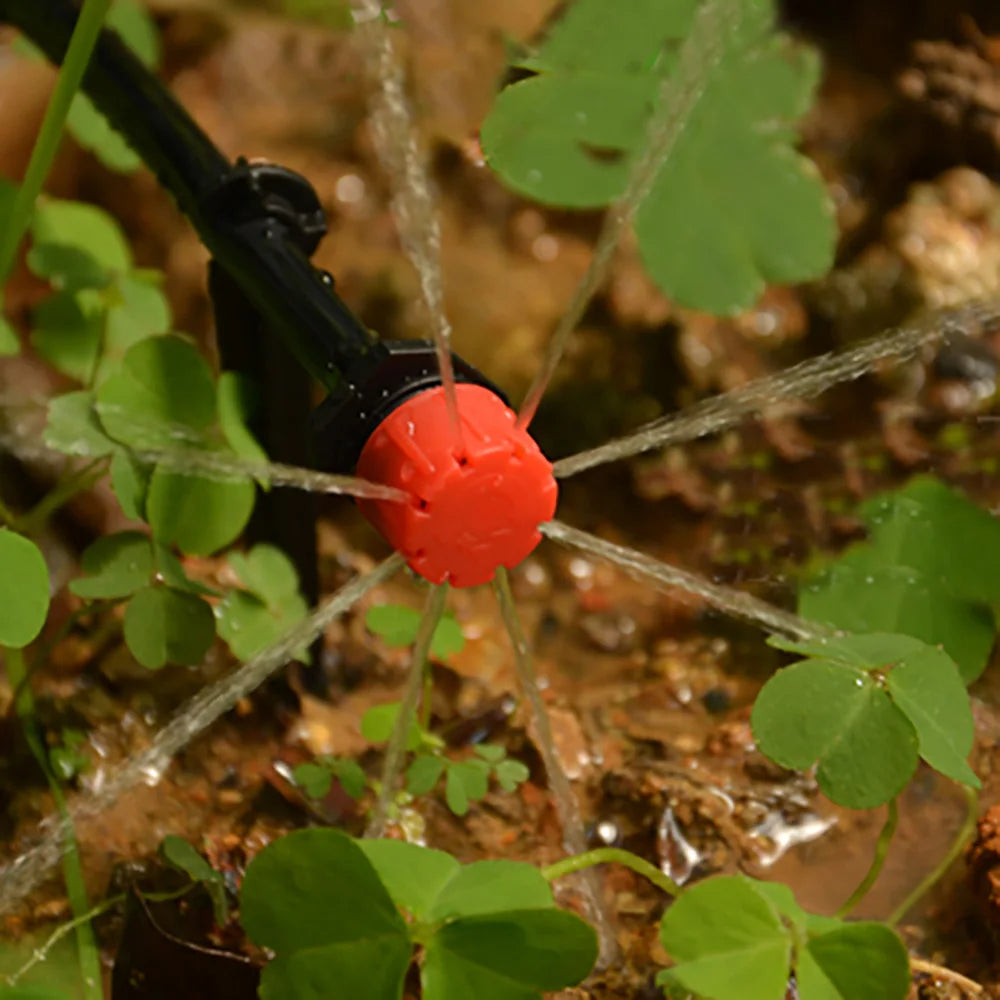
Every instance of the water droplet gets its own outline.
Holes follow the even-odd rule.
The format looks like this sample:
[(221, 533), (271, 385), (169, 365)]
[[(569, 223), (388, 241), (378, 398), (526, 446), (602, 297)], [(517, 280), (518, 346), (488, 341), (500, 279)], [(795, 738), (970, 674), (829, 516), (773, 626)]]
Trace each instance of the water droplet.
[(588, 114), (584, 111), (580, 110), (575, 113), (575, 118), (577, 123), (582, 124), (587, 124), (588, 120)]
[(533, 184), (537, 184), (541, 182), (543, 174), (540, 170), (533, 168), (527, 172), (527, 180)]

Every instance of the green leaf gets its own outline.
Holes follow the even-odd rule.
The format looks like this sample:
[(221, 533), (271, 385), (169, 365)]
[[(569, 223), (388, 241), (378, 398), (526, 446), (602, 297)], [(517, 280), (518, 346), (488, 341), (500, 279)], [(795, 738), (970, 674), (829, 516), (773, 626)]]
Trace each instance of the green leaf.
[(297, 572), (291, 559), (277, 547), (264, 543), (258, 543), (246, 555), (234, 551), (228, 557), (228, 562), (246, 588), (265, 603), (276, 604), (299, 593), (299, 581)]
[[(643, 259), (654, 280), (679, 304), (726, 314), (751, 305), (768, 283), (798, 281), (819, 275), (830, 267), (836, 232), (832, 208), (816, 168), (794, 151), (792, 123), (807, 110), (820, 73), (815, 53), (771, 33), (772, 3), (747, 5), (741, 28), (721, 41), (721, 58), (706, 62), (692, 114), (636, 214), (635, 227)], [(540, 74), (513, 84), (500, 94), (482, 128), (481, 141), (488, 161), (510, 187), (529, 197), (563, 207), (598, 207), (623, 193), (633, 157), (645, 144), (646, 125), (657, 98), (661, 76), (674, 72), (677, 46), (691, 28), (694, 0), (646, 1), (611, 8), (606, 0), (578, 0), (535, 56), (521, 63)], [(614, 32), (607, 31), (608, 17), (614, 18)]]
[(840, 926), (820, 936), (812, 938), (799, 956), (796, 972), (799, 995), (803, 1000), (903, 1000), (910, 991), (910, 972), (907, 952), (899, 937), (883, 923), (859, 922)]
[(124, 173), (131, 172), (139, 168), (142, 162), (122, 135), (110, 123), (86, 94), (78, 92), (74, 97), (67, 115), (66, 127), (80, 146), (93, 153), (109, 169)]
[[(252, 594), (242, 590), (233, 590), (228, 593), (216, 607), (216, 613), (219, 634), (229, 646), (238, 659), (246, 661), (286, 633), (290, 627), (304, 619), (309, 611), (303, 598), (298, 593), (284, 599), (281, 604), (269, 606)], [(304, 663), (309, 663), (308, 646), (295, 651), (295, 658)]]
[(144, 339), (165, 334), (170, 328), (171, 318), (168, 303), (159, 284), (162, 276), (155, 272), (151, 275), (134, 272), (118, 279), (109, 293), (105, 337), (100, 364), (95, 381), (98, 386), (119, 367), (129, 349)]
[(143, 5), (132, 0), (116, 0), (109, 8), (104, 25), (114, 31), (146, 68), (156, 68), (160, 59), (160, 41), (158, 31), (151, 15)]
[(910, 566), (931, 579), (945, 584), (954, 594), (972, 601), (1000, 604), (1000, 574), (994, 568), (1000, 564), (1000, 520), (940, 481), (930, 476), (920, 476), (910, 481), (903, 489), (871, 499), (861, 506), (860, 511), (871, 532), (871, 544), (888, 564)]
[(198, 442), (215, 417), (215, 390), (210, 368), (192, 344), (178, 336), (158, 336), (142, 340), (127, 351), (119, 370), (109, 376), (97, 392), (98, 413), (106, 431), (114, 439), (136, 448), (172, 448), (183, 442)]
[(968, 697), (956, 666), (946, 653), (909, 636), (885, 634), (835, 636), (818, 642), (795, 642), (775, 637), (768, 642), (778, 648), (813, 656), (868, 671), (876, 671), (885, 677), (885, 686), (894, 702), (912, 723), (918, 735), (920, 756), (937, 770), (956, 781), (979, 788), (979, 782), (966, 761), (974, 742), (974, 726)]
[(111, 463), (111, 478), (112, 488), (124, 514), (131, 519), (141, 520), (145, 518), (145, 506), (152, 470), (149, 465), (139, 462), (128, 449), (116, 448)]
[(338, 759), (335, 764), (335, 772), (344, 790), (351, 798), (358, 799), (364, 794), (368, 783), (367, 775), (357, 761), (350, 759)]
[(31, 540), (8, 529), (0, 529), (0, 566), (4, 567), (0, 575), (0, 645), (18, 648), (26, 646), (37, 637), (46, 619), (50, 600), (48, 570), (42, 553)]
[(422, 993), (425, 1000), (468, 1000), (471, 996), (484, 1000), (541, 1000), (542, 991), (557, 990), (577, 984), (589, 974), (597, 957), (596, 934), (591, 927), (574, 914), (554, 909), (513, 911), (498, 916), (486, 915), (461, 919), (442, 927), (427, 944), (421, 969)]
[[(31, 227), (33, 245), (28, 257), (29, 267), (38, 275), (47, 279), (57, 288), (101, 287), (109, 281), (112, 275), (125, 273), (131, 269), (132, 261), (130, 249), (116, 220), (102, 209), (82, 202), (45, 198), (36, 205)], [(61, 248), (56, 253), (50, 248)]]
[(61, 743), (53, 746), (49, 749), (48, 756), (50, 768), (58, 779), (63, 782), (70, 782), (74, 777), (90, 768), (92, 762), (88, 754), (82, 749), (86, 741), (86, 736), (82, 731), (71, 728), (66, 728), (60, 733)]
[(166, 862), (187, 874), (192, 880), (203, 884), (212, 901), (214, 917), (217, 925), (224, 926), (228, 921), (229, 914), (224, 881), (222, 874), (214, 869), (208, 862), (189, 842), (178, 836), (168, 835), (161, 841), (160, 852)]
[(15, 329), (5, 317), (0, 316), (0, 357), (11, 356), (15, 356), (19, 354), (21, 349), (20, 339)]
[(884, 558), (874, 549), (861, 545), (848, 550), (838, 561), (800, 591), (797, 611), (805, 618), (831, 624), (846, 631), (861, 633), (888, 633), (909, 635), (931, 645), (941, 645), (957, 664), (966, 683), (978, 677), (986, 665), (994, 641), (995, 627), (989, 608), (958, 598), (915, 568), (897, 565), (884, 566)]
[(917, 735), (911, 722), (869, 674), (859, 668), (823, 660), (808, 660), (780, 669), (763, 687), (754, 706), (751, 718), (754, 735), (762, 752), (782, 766), (802, 770), (818, 761), (817, 779), (823, 792), (836, 803), (858, 809), (871, 808), (892, 798), (907, 784), (917, 765)]
[(497, 914), (501, 912), (551, 908), (555, 906), (550, 885), (536, 868), (525, 863), (505, 860), (487, 860), (473, 863), (460, 868), (444, 886), (427, 913), (427, 921), (441, 922), (461, 917)]
[(44, 439), (49, 447), (66, 454), (96, 457), (112, 453), (115, 449), (114, 443), (105, 434), (96, 414), (93, 394), (88, 391), (76, 391), (52, 398), (48, 404), (48, 413)]
[(307, 797), (314, 799), (321, 799), (327, 796), (332, 786), (333, 774), (331, 768), (320, 762), (308, 762), (297, 765), (293, 770), (292, 775), (295, 784), (304, 792)]
[[(141, 161), (118, 131), (113, 128), (105, 117), (83, 93), (76, 93), (70, 107), (67, 119), (67, 128), (82, 147), (95, 153), (102, 162), (111, 169), (125, 172), (135, 170), (141, 165)], [(147, 11), (139, 4), (119, 0), (109, 8), (104, 24), (116, 32), (144, 65), (152, 69), (159, 61), (159, 40), (155, 25)]]
[(666, 911), (660, 925), (660, 937), (664, 947), (677, 964), (668, 971), (669, 977), (683, 984), (688, 990), (715, 1000), (778, 1000), (786, 994), (792, 951), (788, 933), (771, 904), (758, 892), (750, 881), (740, 876), (727, 876), (708, 879), (685, 891)]
[[(392, 702), (374, 706), (366, 710), (362, 717), (360, 726), (361, 732), (365, 739), (372, 743), (387, 742), (391, 737), (400, 708), (400, 702)], [(411, 751), (415, 750), (421, 745), (423, 732), (415, 719), (411, 725), (406, 744), (406, 750)]]
[(331, 944), (279, 956), (263, 969), (258, 994), (261, 1000), (329, 1000), (334, 983), (337, 996), (359, 1000), (400, 1000), (404, 980), (411, 958), (410, 942), (398, 936), (382, 936)]
[(255, 500), (255, 485), (247, 478), (224, 481), (212, 480), (177, 472), (158, 464), (152, 476), (146, 501), (146, 515), (158, 540), (164, 544), (175, 544), (184, 552), (197, 555), (210, 555), (233, 541), (238, 537), (249, 520)]
[(182, 664), (197, 664), (203, 659), (215, 636), (214, 620), (211, 607), (199, 597), (164, 586), (144, 587), (134, 595), (127, 606), (124, 619), (124, 635), (127, 646), (139, 663), (150, 669), (158, 669), (167, 663)]
[(246, 460), (266, 463), (268, 459), (267, 453), (249, 430), (248, 423), (257, 405), (255, 389), (249, 379), (236, 372), (222, 372), (219, 377), (217, 385), (217, 402), (219, 422), (227, 443), (235, 453)]
[(486, 762), (466, 761), (448, 763), (445, 792), (446, 801), (452, 812), (459, 816), (467, 814), (470, 802), (482, 799), (488, 793), (488, 780), (489, 770), (488, 766), (477, 768), (476, 764)]
[(442, 757), (429, 754), (417, 754), (407, 769), (405, 779), (406, 790), (413, 796), (427, 795), (437, 784), (446, 767), (446, 762)]
[(174, 589), (188, 593), (203, 596), (219, 596), (217, 592), (208, 587), (189, 578), (181, 561), (164, 545), (154, 538), (153, 542), (158, 576), (165, 583)]
[(77, 596), (90, 599), (111, 599), (129, 596), (148, 583), (154, 568), (152, 545), (148, 537), (140, 532), (118, 532), (98, 539), (85, 550), (82, 559), (82, 569), (89, 576), (69, 582), (69, 589)]
[(99, 294), (90, 289), (79, 292), (58, 292), (47, 298), (34, 310), (31, 343), (38, 354), (61, 373), (83, 382), (88, 381), (95, 369), (101, 349), (105, 326), (106, 310)]
[(160, 853), (169, 864), (187, 874), (195, 881), (208, 881), (217, 880), (222, 877), (197, 850), (186, 839), (173, 835), (166, 835), (160, 845)]
[[(292, 562), (279, 548), (265, 544), (258, 544), (245, 555), (234, 553), (229, 556), (230, 565), (250, 591), (231, 591), (216, 609), (220, 634), (239, 658), (245, 660), (284, 634), (293, 625), (304, 619), (308, 612), (308, 606), (299, 591), (298, 575)], [(306, 647), (295, 654), (302, 662), (308, 662), (309, 655)]]
[[(421, 612), (403, 605), (387, 604), (370, 607), (365, 620), (366, 627), (381, 638), (390, 647), (410, 646), (415, 640), (421, 617)], [(464, 647), (465, 640), (461, 628), (447, 611), (436, 626), (431, 647), (431, 654), (442, 661), (452, 654), (460, 652)]]
[(375, 938), (409, 941), (406, 924), (362, 849), (347, 835), (331, 829), (299, 830), (269, 844), (253, 859), (247, 869), (241, 889), (241, 915), (244, 928), (255, 943), (279, 953), (290, 953), (342, 942), (355, 942)]
[(381, 881), (397, 906), (406, 911), (417, 920), (428, 921), (435, 902), (446, 885), (463, 869), (453, 857), (445, 852), (405, 842), (388, 839), (358, 840), (358, 845), (371, 863)]
[(502, 790), (506, 792), (512, 792), (530, 777), (530, 772), (527, 766), (520, 761), (507, 759), (502, 761), (494, 767), (494, 774)]
[(933, 768), (956, 781), (974, 788), (982, 786), (966, 760), (974, 744), (974, 724), (968, 696), (957, 666), (943, 651), (912, 640), (915, 646), (887, 671), (887, 685), (894, 702), (904, 713), (916, 729), (921, 757)]

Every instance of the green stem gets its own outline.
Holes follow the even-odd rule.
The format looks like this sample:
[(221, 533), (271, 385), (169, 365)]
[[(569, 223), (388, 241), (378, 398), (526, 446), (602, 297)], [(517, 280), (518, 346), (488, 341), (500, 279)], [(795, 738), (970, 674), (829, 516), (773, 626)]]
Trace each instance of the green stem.
[(83, 6), (64, 58), (60, 72), (31, 155), (24, 179), (18, 190), (10, 216), (0, 236), (0, 283), (5, 282), (13, 266), (19, 244), (27, 230), (36, 201), (54, 160), (71, 103), (79, 88), (111, 0), (84, 0)]
[(621, 864), (647, 879), (671, 897), (677, 897), (682, 890), (676, 883), (648, 861), (622, 848), (605, 847), (595, 849), (565, 858), (542, 869), (541, 873), (546, 880), (551, 881), (599, 864), (612, 863)]
[(967, 806), (966, 816), (949, 850), (936, 867), (918, 884), (893, 912), (886, 921), (889, 926), (896, 927), (922, 896), (926, 894), (945, 874), (960, 854), (966, 844), (973, 836), (978, 816), (979, 803), (976, 791), (963, 785)]
[(889, 801), (886, 819), (878, 837), (871, 865), (859, 884), (841, 907), (835, 913), (836, 918), (844, 918), (853, 910), (869, 891), (881, 872), (887, 857), (890, 845), (898, 824), (898, 797)]
[(14, 528), (17, 522), (17, 516), (0, 498), (0, 521), (9, 528)]
[(78, 846), (67, 803), (62, 788), (49, 767), (48, 756), (43, 739), (37, 725), (33, 695), (27, 677), (23, 651), (19, 648), (3, 647), (8, 679), (12, 690), (16, 691), (15, 709), (20, 720), (29, 748), (44, 773), (60, 817), (64, 842), (63, 868), (69, 902), (74, 914), (78, 956), (85, 1000), (103, 1000), (102, 976), (99, 952), (89, 919), (91, 908), (84, 881)]
[(61, 480), (29, 511), (18, 520), (17, 529), (25, 534), (36, 534), (53, 513), (79, 493), (87, 491), (106, 473), (106, 458), (98, 457), (79, 469), (75, 470)]

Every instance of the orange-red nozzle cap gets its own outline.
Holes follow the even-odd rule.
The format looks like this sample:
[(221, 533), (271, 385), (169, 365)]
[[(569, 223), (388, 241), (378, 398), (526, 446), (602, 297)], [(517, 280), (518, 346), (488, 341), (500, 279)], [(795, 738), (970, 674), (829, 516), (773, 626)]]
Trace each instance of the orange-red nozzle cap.
[(526, 430), (515, 427), (515, 415), (495, 393), (474, 384), (458, 384), (456, 390), (462, 437), (462, 451), (458, 446), (441, 386), (418, 393), (393, 410), (366, 442), (357, 466), (357, 474), (365, 479), (393, 486), (412, 494), (410, 503), (381, 500), (358, 500), (361, 511), (418, 574), (435, 583), (447, 581), (460, 588), (489, 582), (500, 565), (510, 568), (522, 561), (540, 542), (539, 525), (554, 516), (558, 490), (550, 465)]

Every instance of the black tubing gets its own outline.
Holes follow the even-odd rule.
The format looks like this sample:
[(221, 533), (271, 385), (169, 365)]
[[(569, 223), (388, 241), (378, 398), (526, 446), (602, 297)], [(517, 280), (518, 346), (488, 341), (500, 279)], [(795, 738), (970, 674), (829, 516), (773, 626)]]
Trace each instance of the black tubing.
[[(82, 84), (84, 90), (150, 168), (190, 220), (210, 253), (232, 276), (246, 296), (307, 369), (328, 390), (342, 389), (344, 381), (357, 381), (382, 360), (386, 350), (334, 293), (331, 280), (315, 269), (286, 226), (272, 219), (260, 208), (262, 195), (241, 174), (241, 165), (233, 166), (161, 83), (111, 31), (100, 35)], [(79, 12), (71, 0), (0, 0), (0, 18), (22, 30), (55, 64), (62, 61)]]

